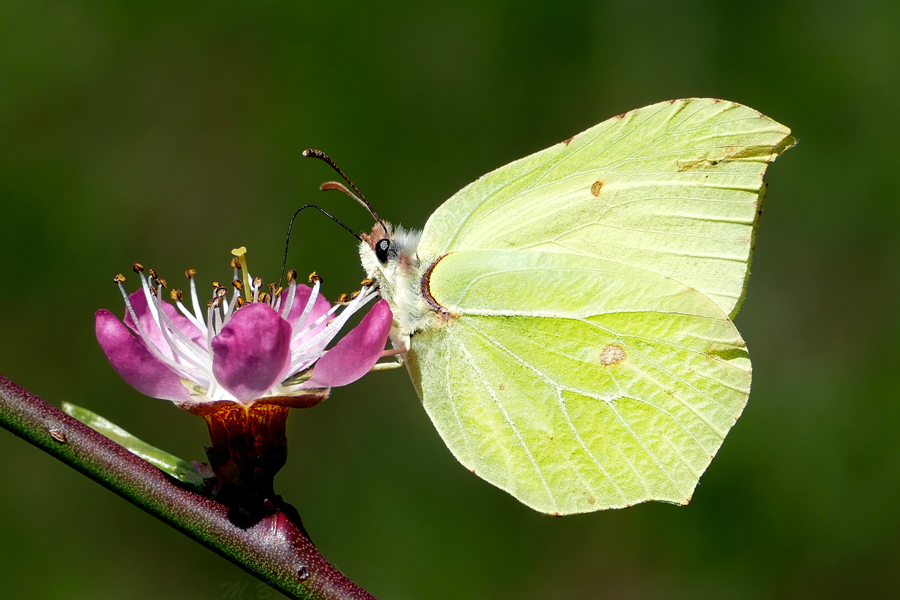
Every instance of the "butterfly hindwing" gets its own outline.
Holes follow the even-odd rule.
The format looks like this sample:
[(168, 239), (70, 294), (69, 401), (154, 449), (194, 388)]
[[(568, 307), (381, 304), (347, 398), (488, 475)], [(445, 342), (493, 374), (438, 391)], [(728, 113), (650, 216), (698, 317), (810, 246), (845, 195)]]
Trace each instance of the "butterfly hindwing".
[(794, 143), (787, 128), (743, 105), (714, 99), (689, 99), (666, 102), (638, 109), (602, 123), (566, 141), (500, 168), (475, 181), (448, 200), (428, 219), (419, 249), (420, 257), (435, 258), (453, 250), (510, 249), (571, 253), (616, 261), (651, 270), (675, 279), (706, 294), (729, 315), (735, 314), (742, 300), (759, 211), (763, 175), (769, 163)]
[(431, 297), (448, 311), (442, 325), (414, 335), (408, 358), (410, 371), (425, 407), (447, 445), (462, 464), (538, 511), (565, 514), (625, 506), (652, 499), (684, 503), (747, 401), (751, 369), (743, 341), (729, 319), (714, 302), (690, 287), (650, 271), (602, 259), (559, 253), (508, 251), (458, 251), (442, 257), (425, 282)]

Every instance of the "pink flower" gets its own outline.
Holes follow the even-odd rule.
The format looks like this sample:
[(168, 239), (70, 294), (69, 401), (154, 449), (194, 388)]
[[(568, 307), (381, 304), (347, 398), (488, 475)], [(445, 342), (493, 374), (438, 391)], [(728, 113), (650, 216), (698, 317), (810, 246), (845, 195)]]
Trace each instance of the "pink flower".
[(143, 287), (129, 296), (123, 287), (124, 276), (115, 277), (126, 304), (124, 324), (106, 309), (96, 312), (96, 335), (100, 345), (114, 369), (133, 387), (147, 396), (173, 401), (189, 411), (202, 411), (202, 404), (232, 402), (248, 405), (260, 401), (291, 406), (309, 405), (327, 396), (328, 388), (350, 384), (372, 369), (384, 351), (393, 316), (386, 302), (379, 300), (358, 325), (327, 351), (327, 347), (350, 317), (378, 294), (367, 285), (347, 301), (332, 305), (320, 294), (321, 278), (311, 275), (312, 287), (297, 284), (295, 271), (290, 274), (288, 288), (263, 290), (263, 281), (248, 274), (244, 247), (234, 251), (234, 291), (229, 301), (227, 288), (217, 285), (203, 315), (192, 270), (188, 272), (192, 310), (183, 305), (181, 291), (171, 292), (174, 305), (160, 298), (166, 283), (151, 269), (149, 281), (140, 265), (134, 265)]

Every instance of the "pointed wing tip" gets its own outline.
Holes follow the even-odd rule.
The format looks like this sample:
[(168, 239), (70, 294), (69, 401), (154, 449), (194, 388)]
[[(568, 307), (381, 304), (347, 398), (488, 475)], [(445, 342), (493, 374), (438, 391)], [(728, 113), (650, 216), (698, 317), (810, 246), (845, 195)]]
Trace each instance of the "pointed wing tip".
[(773, 148), (773, 160), (798, 144), (798, 140), (790, 134), (792, 132), (785, 126), (786, 134), (782, 141)]

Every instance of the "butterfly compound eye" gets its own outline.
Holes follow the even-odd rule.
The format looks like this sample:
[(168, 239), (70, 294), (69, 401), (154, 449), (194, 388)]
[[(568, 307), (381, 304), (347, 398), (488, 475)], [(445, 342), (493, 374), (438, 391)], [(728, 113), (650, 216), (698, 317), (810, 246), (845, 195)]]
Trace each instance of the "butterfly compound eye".
[(390, 248), (390, 240), (385, 238), (376, 243), (375, 250), (376, 258), (382, 263), (386, 263), (388, 259), (388, 252)]

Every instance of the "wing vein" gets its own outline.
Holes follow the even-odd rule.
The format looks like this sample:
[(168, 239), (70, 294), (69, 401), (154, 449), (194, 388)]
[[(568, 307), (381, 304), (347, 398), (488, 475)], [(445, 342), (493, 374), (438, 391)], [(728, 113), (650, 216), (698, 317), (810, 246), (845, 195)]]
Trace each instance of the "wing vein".
[[(641, 437), (636, 434), (626, 419), (621, 414), (612, 403), (607, 402), (607, 404), (631, 435), (651, 458), (655, 462), (657, 466), (665, 475), (674, 489), (678, 492), (678, 487), (671, 474), (645, 443)], [(613, 374), (611, 372), (610, 375), (619, 390), (621, 397), (628, 398), (638, 401), (638, 399), (631, 397), (626, 394), (622, 393), (621, 387)]]
[(457, 339), (457, 344), (475, 373), (477, 373), (486, 390), (500, 411), (527, 456), (544, 487), (554, 507), (558, 510), (558, 503), (551, 490), (542, 472), (533, 455), (522, 437), (521, 433), (511, 419), (505, 408), (496, 396), (495, 392), (489, 384), (486, 378), (477, 365), (474, 359), (464, 346)]
[[(490, 344), (509, 355), (513, 360), (540, 377), (553, 387), (558, 399), (560, 408), (568, 424), (579, 444), (598, 468), (616, 489), (627, 504), (629, 500), (620, 487), (599, 462), (593, 452), (589, 449), (572, 421), (561, 394), (563, 387), (576, 393), (601, 400), (594, 395), (560, 385), (549, 377), (487, 334), (470, 322), (464, 323)], [(573, 472), (577, 470), (573, 466)]]
[[(467, 326), (474, 330), (489, 343), (507, 354), (522, 366), (530, 370), (543, 379), (559, 392), (562, 388), (573, 392), (602, 402), (611, 407), (611, 402), (591, 392), (562, 384), (556, 381), (498, 342), (470, 322), (466, 322)], [(710, 454), (715, 452), (709, 450), (684, 423), (664, 408), (646, 399), (626, 394), (622, 391), (621, 387), (611, 372), (607, 372), (618, 387), (620, 397), (628, 398), (645, 405), (665, 415), (691, 437), (694, 441), (705, 453)], [(702, 416), (697, 414), (695, 410), (681, 399), (673, 395), (676, 400), (687, 409), (692, 412), (708, 427), (721, 438), (725, 438), (717, 429)], [(666, 387), (646, 373), (642, 371), (645, 376), (649, 377), (660, 387)], [(576, 430), (575, 432), (581, 444), (585, 444)], [(675, 378), (681, 380), (673, 374), (665, 370), (660, 369)], [(564, 406), (562, 408), (568, 420), (568, 413)], [(693, 471), (693, 466), (685, 461), (689, 469)], [(593, 454), (588, 451), (589, 455), (594, 458)], [(706, 396), (694, 388), (693, 388), (700, 394)], [(614, 481), (610, 478), (611, 482), (616, 485)], [(616, 336), (624, 344), (625, 342)], [(605, 469), (600, 468), (606, 474)], [(688, 383), (682, 382), (690, 387)]]

